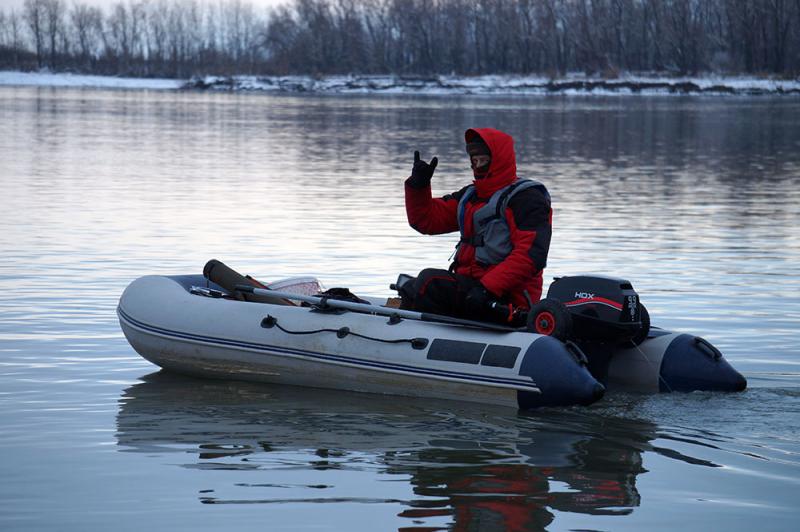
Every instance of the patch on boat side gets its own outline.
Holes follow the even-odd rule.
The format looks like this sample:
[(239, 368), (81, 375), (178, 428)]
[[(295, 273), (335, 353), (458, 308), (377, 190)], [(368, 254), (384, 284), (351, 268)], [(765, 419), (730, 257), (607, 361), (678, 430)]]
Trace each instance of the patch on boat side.
[(521, 349), (515, 346), (489, 345), (482, 343), (440, 339), (434, 339), (427, 355), (427, 359), (472, 364), (478, 364), (493, 367), (513, 368)]
[(493, 345), (489, 345), (484, 354), (481, 365), (496, 367), (511, 368), (515, 366), (516, 360), (518, 355), (521, 350), (520, 347), (513, 346)]
[(434, 339), (427, 354), (427, 359), (474, 364), (478, 364), (486, 345), (482, 343), (439, 339)]

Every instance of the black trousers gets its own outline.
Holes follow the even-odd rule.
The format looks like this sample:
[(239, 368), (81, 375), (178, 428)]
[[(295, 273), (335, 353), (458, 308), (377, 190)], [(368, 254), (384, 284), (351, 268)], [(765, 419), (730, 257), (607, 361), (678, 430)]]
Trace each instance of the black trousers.
[(468, 315), (465, 309), (465, 301), (467, 294), (471, 289), (479, 284), (477, 280), (466, 276), (454, 274), (447, 270), (433, 268), (422, 270), (416, 278), (405, 283), (398, 289), (402, 299), (402, 308), (422, 312), (446, 315), (473, 320), (488, 320), (492, 317), (484, 315), (480, 316)]

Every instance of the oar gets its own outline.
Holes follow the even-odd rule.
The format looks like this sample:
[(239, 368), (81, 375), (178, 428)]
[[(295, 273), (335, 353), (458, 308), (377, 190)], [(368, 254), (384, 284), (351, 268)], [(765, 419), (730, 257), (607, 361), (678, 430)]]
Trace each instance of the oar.
[(517, 332), (518, 329), (503, 325), (457, 318), (442, 315), (390, 308), (376, 305), (346, 301), (321, 296), (310, 296), (268, 289), (263, 289), (248, 285), (236, 285), (235, 289), (240, 292), (251, 293), (262, 296), (301, 301), (322, 307), (338, 308), (363, 313), (410, 319), (428, 322), (439, 323), (485, 329), (500, 332)]

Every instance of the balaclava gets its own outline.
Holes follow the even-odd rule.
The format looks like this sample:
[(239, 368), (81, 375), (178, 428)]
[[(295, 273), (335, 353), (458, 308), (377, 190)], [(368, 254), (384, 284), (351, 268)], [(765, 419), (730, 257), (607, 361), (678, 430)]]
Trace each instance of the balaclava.
[[(481, 179), (487, 175), (491, 164), (491, 153), (488, 146), (481, 137), (477, 136), (466, 144), (466, 150), (470, 157), (470, 161), (474, 176), (477, 179)], [(473, 156), (487, 156), (488, 160), (483, 165), (476, 167), (472, 160)]]

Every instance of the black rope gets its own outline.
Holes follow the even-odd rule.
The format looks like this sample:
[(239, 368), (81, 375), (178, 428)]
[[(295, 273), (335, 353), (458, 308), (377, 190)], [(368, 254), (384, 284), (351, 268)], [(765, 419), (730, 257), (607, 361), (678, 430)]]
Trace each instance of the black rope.
[(429, 341), (425, 338), (397, 339), (391, 340), (380, 338), (372, 337), (351, 331), (349, 327), (342, 327), (338, 329), (325, 328), (305, 331), (293, 331), (285, 328), (279, 324), (276, 317), (269, 315), (261, 321), (261, 327), (266, 328), (276, 327), (283, 332), (293, 335), (303, 335), (323, 333), (328, 332), (335, 333), (338, 338), (344, 338), (349, 335), (368, 340), (384, 343), (394, 344), (401, 343), (410, 343), (413, 349), (420, 350), (426, 348)]

